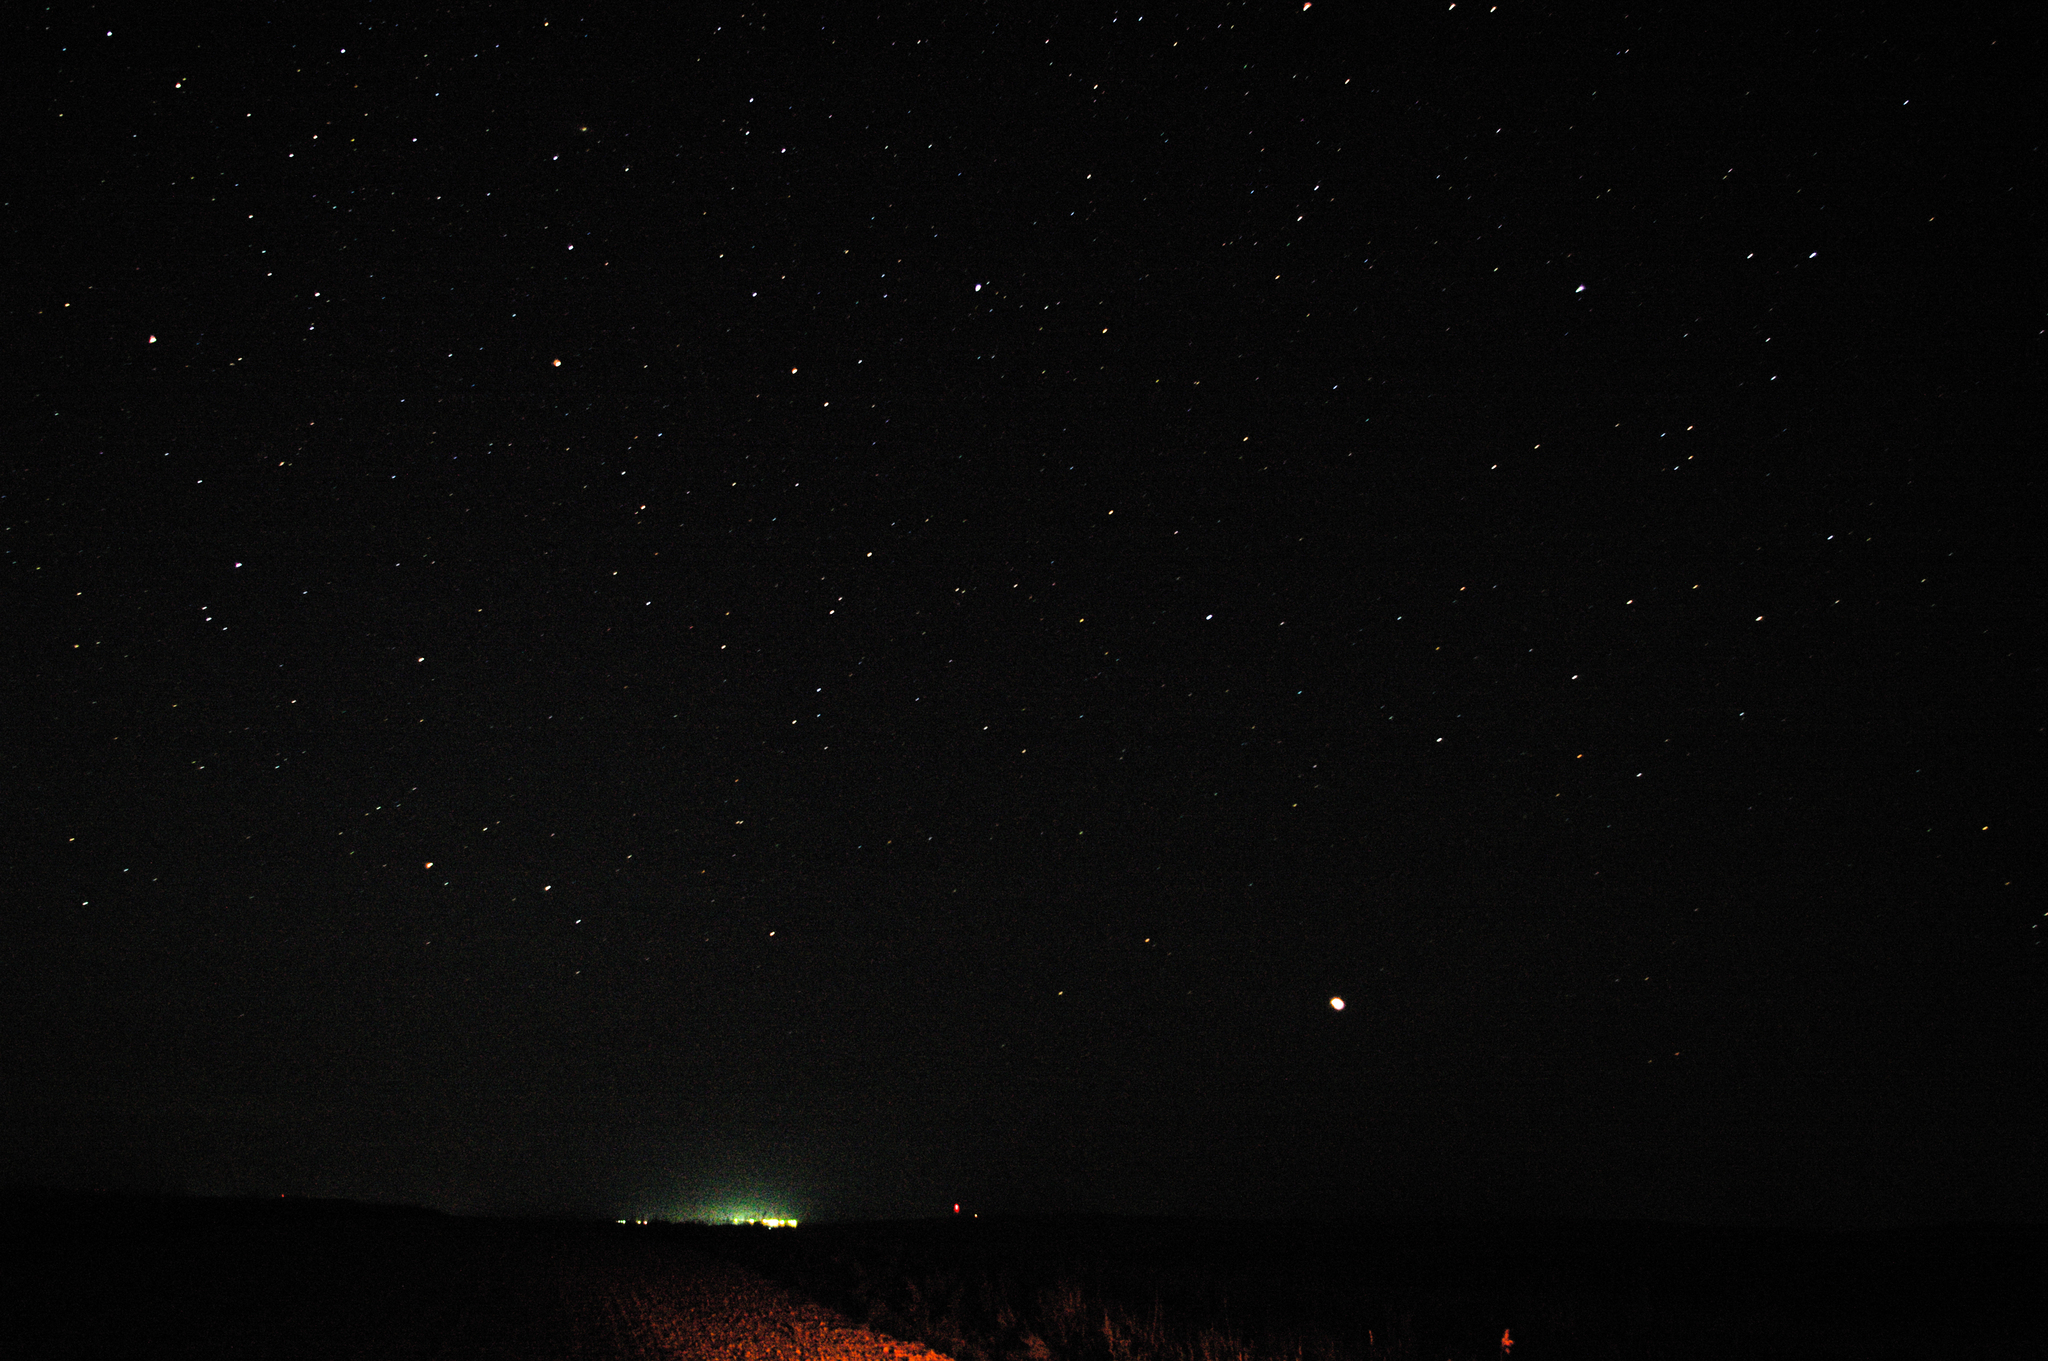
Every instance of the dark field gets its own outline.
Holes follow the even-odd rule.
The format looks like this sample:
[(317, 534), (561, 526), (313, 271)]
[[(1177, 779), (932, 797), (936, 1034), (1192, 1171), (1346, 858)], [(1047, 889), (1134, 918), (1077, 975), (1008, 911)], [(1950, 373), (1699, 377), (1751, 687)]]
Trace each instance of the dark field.
[(1502, 1330), (1511, 1330), (1516, 1361), (1560, 1357), (2038, 1357), (2032, 1314), (2044, 1263), (2038, 1231), (2014, 1226), (1830, 1234), (1618, 1224), (1397, 1225), (1246, 1223), (1112, 1219), (918, 1221), (776, 1230), (472, 1220), (413, 1210), (315, 1202), (31, 1197), (6, 1203), (8, 1271), (0, 1354), (29, 1357), (700, 1357), (736, 1361), (882, 1361), (931, 1349), (965, 1361), (1362, 1361), (1498, 1357)]
[(702, 1358), (706, 1361), (903, 1361), (924, 1349), (893, 1344), (666, 1234), (618, 1225), (462, 1220), (428, 1212), (320, 1202), (103, 1199), (17, 1203), (9, 1207), (8, 1244), (27, 1265), (8, 1273), (0, 1356), (48, 1358), (436, 1358)]
[(2034, 1306), (2045, 1263), (2037, 1229), (1977, 1226), (1848, 1233), (1717, 1229), (1629, 1223), (1371, 1224), (1100, 1219), (805, 1227), (795, 1232), (697, 1230), (698, 1239), (872, 1325), (969, 1361), (1031, 1357), (1035, 1337), (1060, 1361), (1219, 1361), (1495, 1357), (1509, 1329), (1515, 1358), (2040, 1357)]

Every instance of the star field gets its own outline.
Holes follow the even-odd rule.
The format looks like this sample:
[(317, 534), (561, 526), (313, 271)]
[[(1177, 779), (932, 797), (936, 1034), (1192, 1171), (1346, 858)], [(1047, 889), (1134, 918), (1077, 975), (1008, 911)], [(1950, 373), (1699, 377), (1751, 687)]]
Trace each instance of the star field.
[(2030, 854), (2040, 687), (2023, 626), (2038, 593), (2005, 407), (2038, 376), (2041, 331), (2001, 253), (2037, 222), (2017, 105), (2022, 55), (2001, 10), (1929, 36), (1840, 15), (1764, 35), (1507, 6), (1407, 6), (1363, 16), (1333, 4), (1050, 16), (915, 6), (879, 16), (752, 8), (646, 22), (477, 7), (347, 24), (285, 15), (210, 32), (53, 15), (23, 24), (25, 172), (5, 204), (17, 290), (0, 572), (20, 643), (11, 656), (11, 1178), (646, 1215), (734, 1184), (812, 1216), (918, 1213), (959, 1200), (1019, 1211), (1528, 1213), (1870, 1222), (2040, 1211), (2042, 1183), (2022, 1157), (2042, 954)]

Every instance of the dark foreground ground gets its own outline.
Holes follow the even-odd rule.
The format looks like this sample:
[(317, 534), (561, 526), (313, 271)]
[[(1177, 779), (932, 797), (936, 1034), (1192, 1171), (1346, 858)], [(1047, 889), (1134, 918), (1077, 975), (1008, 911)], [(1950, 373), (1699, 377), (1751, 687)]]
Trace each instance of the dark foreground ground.
[(332, 1203), (109, 1199), (21, 1202), (7, 1206), (11, 1267), (0, 1330), (0, 1356), (11, 1358), (278, 1358), (365, 1361), (538, 1361), (542, 1358), (641, 1359), (684, 1357), (713, 1361), (917, 1361), (925, 1349), (887, 1339), (659, 1231), (616, 1225), (459, 1220), (427, 1212)]
[(2032, 1306), (2046, 1264), (2038, 1229), (1986, 1226), (1839, 1234), (1694, 1229), (1651, 1225), (1480, 1225), (1228, 1224), (1107, 1219), (912, 1222), (767, 1230), (468, 1220), (415, 1210), (315, 1202), (16, 1197), (3, 1204), (9, 1269), (0, 1306), (0, 1355), (25, 1357), (588, 1358), (698, 1357), (718, 1361), (890, 1361), (933, 1349), (964, 1361), (1410, 1361), (1499, 1357), (1502, 1330), (1512, 1330), (1514, 1361), (1567, 1357), (2038, 1357)]
[(847, 1314), (968, 1361), (1022, 1361), (1042, 1338), (1061, 1361), (1329, 1361), (1500, 1357), (1502, 1332), (1512, 1333), (1514, 1361), (1554, 1358), (1820, 1358), (2041, 1357), (2037, 1300), (2047, 1261), (2038, 1227), (1978, 1225), (1851, 1233), (1716, 1229), (1629, 1223), (1390, 1224), (1112, 1220), (996, 1221), (805, 1227), (793, 1233), (703, 1231), (718, 1251), (795, 1285)]

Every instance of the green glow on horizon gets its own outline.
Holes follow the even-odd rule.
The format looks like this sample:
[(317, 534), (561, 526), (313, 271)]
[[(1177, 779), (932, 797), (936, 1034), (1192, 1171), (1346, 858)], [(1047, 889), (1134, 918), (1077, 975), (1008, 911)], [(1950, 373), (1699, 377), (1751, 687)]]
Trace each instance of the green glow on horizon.
[(680, 1217), (692, 1222), (735, 1226), (754, 1225), (771, 1228), (791, 1228), (799, 1226), (800, 1218), (785, 1206), (751, 1201), (715, 1201), (700, 1206)]

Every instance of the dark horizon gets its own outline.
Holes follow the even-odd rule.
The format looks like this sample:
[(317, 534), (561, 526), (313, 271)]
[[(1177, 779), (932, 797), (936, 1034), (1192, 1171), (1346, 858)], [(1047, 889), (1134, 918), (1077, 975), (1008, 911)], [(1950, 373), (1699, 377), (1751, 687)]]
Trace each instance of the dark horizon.
[(839, 1231), (916, 1229), (1109, 1231), (1201, 1226), (1210, 1229), (1336, 1231), (1365, 1230), (1432, 1235), (1503, 1229), (1691, 1235), (1757, 1242), (1808, 1237), (1849, 1240), (1883, 1238), (1910, 1241), (1923, 1234), (1995, 1235), (2038, 1227), (2039, 1218), (1995, 1216), (1872, 1223), (1781, 1222), (1546, 1214), (1342, 1213), (1287, 1215), (1239, 1215), (1111, 1210), (1064, 1211), (940, 1209), (868, 1216), (831, 1216), (776, 1222), (761, 1218), (694, 1216), (632, 1218), (597, 1209), (565, 1206), (502, 1207), (481, 1211), (460, 1211), (400, 1200), (256, 1193), (224, 1194), (139, 1186), (87, 1185), (71, 1180), (41, 1180), (0, 1185), (0, 1206), (22, 1217), (60, 1205), (84, 1209), (147, 1206), (324, 1215), (346, 1219), (425, 1218), (496, 1223), (596, 1227), (617, 1226), (780, 1233), (799, 1228)]
[(449, 1211), (669, 1218), (739, 1208), (810, 1221), (982, 1213), (1580, 1219), (1823, 1227), (2044, 1220), (2040, 828), (2039, 475), (2017, 414), (2040, 399), (2038, 150), (2025, 133), (2034, 65), (2014, 6), (1937, 24), (1837, 9), (1774, 29), (1523, 7), (1292, 5), (1025, 15), (913, 5), (857, 18), (758, 8), (660, 21), (474, 6), (356, 23), (20, 20), (23, 169), (4, 207), (15, 277), (0, 565), (17, 645), (6, 650), (4, 1184), (393, 1201)]

